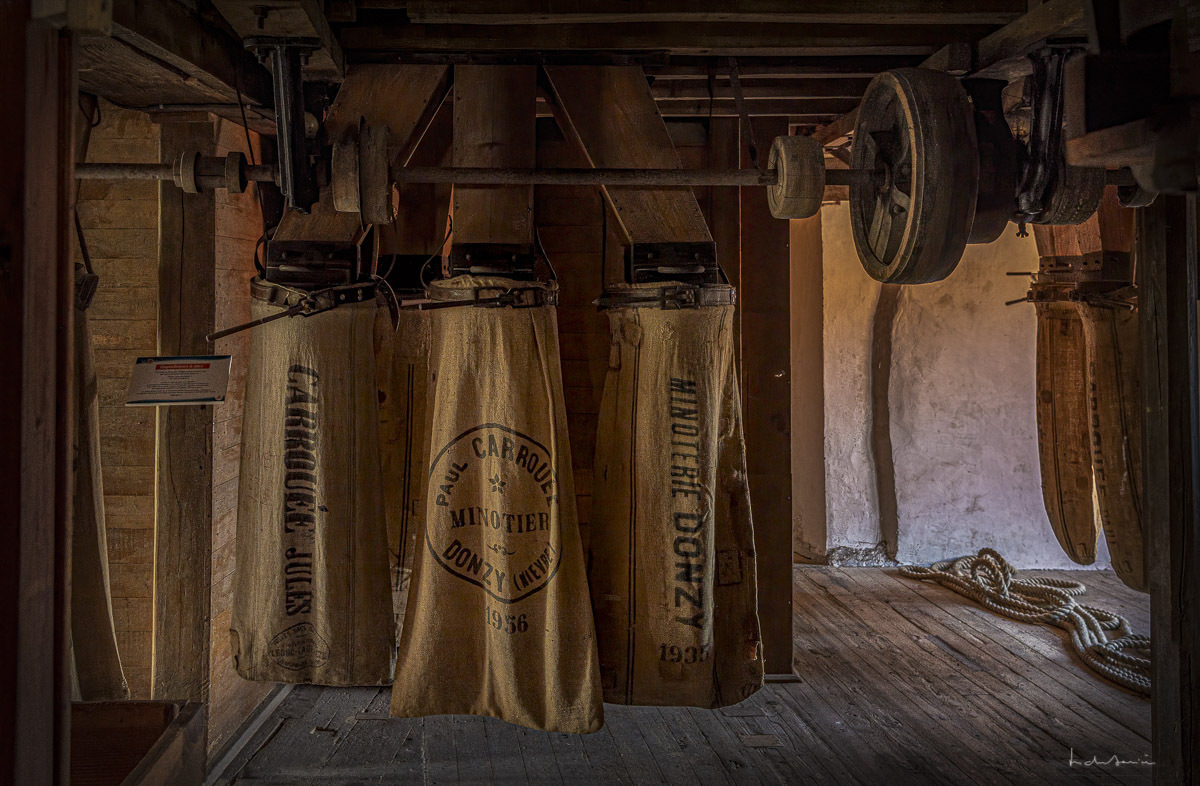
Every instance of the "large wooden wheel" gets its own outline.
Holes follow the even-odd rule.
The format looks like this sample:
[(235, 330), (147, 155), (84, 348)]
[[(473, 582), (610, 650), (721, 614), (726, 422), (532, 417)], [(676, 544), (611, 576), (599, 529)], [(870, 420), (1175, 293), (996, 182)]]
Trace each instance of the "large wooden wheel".
[(851, 169), (868, 171), (869, 176), (849, 186), (852, 229), (858, 256), (869, 275), (882, 282), (912, 284), (942, 280), (954, 270), (964, 250), (973, 222), (979, 178), (979, 163), (974, 120), (970, 100), (956, 78), (945, 73), (915, 68), (883, 72), (870, 83), (860, 106), (853, 142)]

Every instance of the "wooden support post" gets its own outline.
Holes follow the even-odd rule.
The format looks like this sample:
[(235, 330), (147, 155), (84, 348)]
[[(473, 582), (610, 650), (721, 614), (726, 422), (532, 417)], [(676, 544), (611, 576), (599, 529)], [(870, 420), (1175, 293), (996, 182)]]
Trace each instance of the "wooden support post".
[[(159, 406), (157, 413), (156, 458), (156, 492), (152, 697), (158, 699), (205, 701), (208, 684), (213, 456), (213, 406)], [(161, 183), (159, 193), (159, 255), (158, 350), (160, 355), (202, 355), (212, 353), (205, 336), (215, 330), (215, 194), (186, 194), (171, 183)], [(197, 150), (203, 155), (214, 155), (214, 128), (211, 122), (162, 124), (159, 160), (169, 162), (185, 150)]]
[[(741, 261), (739, 303), (741, 309), (743, 406), (749, 477), (758, 564), (759, 610), (767, 674), (792, 674), (792, 535), (790, 413), (790, 283), (789, 224), (770, 215), (765, 188), (741, 188)], [(787, 119), (759, 119), (755, 121), (756, 137), (764, 140), (787, 134)], [(751, 166), (744, 144), (742, 166)]]
[(1200, 776), (1200, 570), (1200, 422), (1197, 395), (1197, 235), (1196, 197), (1163, 196), (1141, 212), (1137, 235), (1137, 263), (1142, 361), (1144, 507), (1148, 532), (1152, 603), (1153, 694), (1152, 699), (1153, 751), (1156, 784), (1195, 783)]
[(43, 22), (30, 21), (28, 3), (0, 4), (0, 96), (12, 116), (0, 126), (0, 178), (7, 186), (0, 200), (0, 357), (7, 377), (0, 389), (0, 439), (0, 473), (6, 480), (5, 493), (0, 496), (0, 513), (5, 524), (0, 540), (0, 771), (0, 783), (58, 783), (66, 781), (69, 688), (66, 664), (69, 598), (69, 565), (72, 474), (73, 284), (69, 207), (72, 191), (73, 134), (71, 124), (76, 109), (71, 37)]
[[(536, 165), (536, 68), (532, 66), (455, 66), (454, 71), (453, 161), (455, 166), (490, 167), (532, 167)], [(454, 243), (494, 243), (529, 245), (533, 243), (533, 185), (520, 186), (459, 186), (454, 189)]]

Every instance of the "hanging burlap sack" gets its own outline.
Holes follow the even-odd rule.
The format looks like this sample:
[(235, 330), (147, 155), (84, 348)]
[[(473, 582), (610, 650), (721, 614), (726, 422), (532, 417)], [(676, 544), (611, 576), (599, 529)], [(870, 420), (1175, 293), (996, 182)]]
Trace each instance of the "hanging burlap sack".
[(1138, 333), (1138, 314), (1134, 311), (1080, 301), (1077, 305), (1087, 345), (1087, 399), (1091, 424), (1092, 464), (1100, 516), (1114, 571), (1132, 589), (1148, 592), (1141, 510), (1141, 472), (1140, 351)]
[(77, 308), (75, 312), (75, 382), (76, 404), (74, 465), (74, 513), (71, 554), (71, 641), (73, 693), (77, 700), (92, 701), (122, 699), (130, 695), (119, 657), (111, 600), (103, 496), (104, 498), (100, 445), (98, 389), (93, 360), (93, 350), (86, 312)]
[(1092, 464), (1086, 384), (1086, 346), (1082, 323), (1073, 302), (1037, 302), (1036, 417), (1044, 505), (1054, 533), (1067, 556), (1078, 564), (1091, 564), (1095, 559), (1100, 526), (1093, 503)]
[[(246, 384), (237, 529), (237, 558), (231, 649), (239, 675), (251, 680), (332, 685), (369, 685), (390, 682), (394, 649), (394, 624), (389, 588), (386, 526), (380, 473), (373, 336), (377, 306), (374, 298), (307, 317), (289, 317), (253, 328)], [(286, 291), (257, 281), (252, 284), (252, 317), (258, 318), (277, 313)]]
[(393, 312), (385, 306), (378, 309), (375, 326), (376, 378), (378, 392), (380, 453), (390, 561), (390, 576), (397, 637), (402, 629), (410, 583), (413, 556), (420, 543), (418, 535), (423, 533), (423, 503), (429, 456), (427, 412), (429, 331), (428, 311), (399, 310), (393, 323)]
[(612, 333), (610, 360), (600, 411), (597, 436), (589, 580), (596, 620), (604, 698), (611, 703), (716, 707), (738, 703), (762, 688), (764, 672), (756, 596), (756, 566), (733, 340), (733, 287), (706, 287), (700, 296), (713, 304), (695, 308), (629, 307), (620, 303), (662, 289), (661, 283), (611, 287), (606, 297), (616, 301), (608, 312)]
[[(407, 717), (437, 714), (488, 715), (533, 728), (578, 734), (597, 730), (603, 722), (594, 630), (578, 529), (559, 359), (556, 317), (552, 304), (526, 307), (452, 307), (431, 311), (431, 451), (422, 542), (415, 556), (413, 579), (399, 652), (391, 707), (392, 715)], [(514, 287), (528, 290), (520, 295), (525, 304), (554, 302), (557, 285), (463, 276), (431, 285), (432, 299), (457, 301), (491, 297)]]

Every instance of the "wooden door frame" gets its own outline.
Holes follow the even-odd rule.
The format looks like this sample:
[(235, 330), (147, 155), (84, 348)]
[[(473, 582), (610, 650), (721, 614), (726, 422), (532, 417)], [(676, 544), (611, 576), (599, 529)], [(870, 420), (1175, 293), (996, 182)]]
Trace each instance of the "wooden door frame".
[(9, 79), (0, 80), (0, 96), (16, 115), (15, 122), (0, 123), (0, 177), (11, 186), (0, 199), (0, 346), (0, 359), (8, 379), (0, 388), (0, 436), (7, 448), (0, 452), (0, 474), (11, 481), (0, 499), (0, 515), (8, 525), (0, 529), (0, 634), (5, 642), (0, 651), (0, 780), (21, 783), (56, 783), (66, 779), (69, 729), (68, 628), (73, 416), (73, 318), (74, 278), (69, 216), (73, 175), (73, 124), (76, 92), (72, 36), (43, 21), (30, 20), (29, 4), (0, 4), (0, 60)]

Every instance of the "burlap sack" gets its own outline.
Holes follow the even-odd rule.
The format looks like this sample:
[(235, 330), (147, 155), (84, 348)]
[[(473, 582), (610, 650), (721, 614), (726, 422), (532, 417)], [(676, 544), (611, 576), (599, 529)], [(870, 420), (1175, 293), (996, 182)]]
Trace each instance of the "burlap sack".
[[(369, 685), (390, 682), (395, 640), (388, 576), (387, 538), (380, 470), (373, 337), (377, 305), (373, 299), (311, 316), (284, 318), (253, 329), (244, 406), (237, 534), (237, 564), (230, 644), (238, 673), (246, 679), (331, 685)], [(280, 310), (277, 306), (256, 299), (252, 301), (252, 317), (259, 318)]]
[[(764, 672), (756, 596), (756, 566), (737, 377), (732, 344), (733, 305), (678, 309), (651, 307), (609, 309), (612, 340), (609, 368), (600, 409), (596, 453), (589, 579), (595, 615), (605, 701), (625, 704), (718, 707), (738, 703), (762, 688)], [(613, 293), (659, 288), (658, 283), (611, 287)]]
[(427, 312), (414, 310), (398, 311), (399, 323), (394, 325), (390, 309), (381, 306), (378, 310), (375, 327), (376, 377), (379, 414), (379, 436), (392, 595), (397, 637), (402, 629), (410, 583), (413, 556), (420, 543), (418, 535), (423, 533), (423, 502), (429, 455), (429, 432), (427, 400), (428, 386), (429, 321)]
[(93, 349), (86, 312), (77, 308), (75, 312), (75, 383), (76, 403), (74, 467), (74, 513), (71, 554), (71, 611), (72, 694), (76, 700), (95, 701), (128, 698), (129, 692), (119, 657), (111, 600), (103, 498), (104, 494), (100, 448), (98, 391), (93, 359)]
[[(406, 619), (400, 645), (391, 707), (392, 715), (407, 717), (436, 714), (488, 715), (533, 728), (574, 733), (594, 732), (603, 722), (594, 629), (579, 537), (559, 359), (555, 308), (488, 308), (461, 306), (431, 311), (431, 454), (421, 547), (417, 551)], [(431, 285), (431, 298), (459, 301), (480, 287), (482, 297), (510, 287), (541, 287), (555, 292), (556, 286), (463, 276)]]

